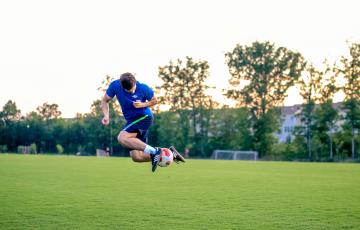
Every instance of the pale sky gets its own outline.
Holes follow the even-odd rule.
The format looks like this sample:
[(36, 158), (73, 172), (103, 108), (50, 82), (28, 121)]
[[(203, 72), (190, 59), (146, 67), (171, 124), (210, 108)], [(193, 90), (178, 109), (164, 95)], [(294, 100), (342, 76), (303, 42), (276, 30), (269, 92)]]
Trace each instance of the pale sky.
[[(360, 42), (360, 1), (356, 0), (197, 0), (148, 0), (114, 1), (100, 0), (96, 1), (64, 0), (0, 0), (0, 109), (9, 100), (13, 100), (24, 115), (45, 102), (58, 104), (63, 117), (74, 117), (77, 112), (84, 113), (90, 112), (90, 106), (94, 100), (99, 99), (102, 95), (97, 89), (107, 74), (117, 78), (122, 72), (134, 72), (138, 80), (152, 86), (160, 84), (157, 76), (158, 66), (168, 65), (169, 60), (184, 59), (187, 55), (197, 60), (209, 61), (210, 73), (209, 85), (218, 86), (214, 94), (218, 99), (222, 89), (228, 86), (229, 73), (225, 64), (224, 54), (232, 50), (237, 44), (248, 45), (255, 41), (269, 41), (292, 50), (302, 53), (306, 59), (317, 65), (327, 58), (332, 62), (348, 52), (346, 41)], [(300, 103), (298, 95), (292, 91), (292, 95), (286, 100), (285, 105)]]

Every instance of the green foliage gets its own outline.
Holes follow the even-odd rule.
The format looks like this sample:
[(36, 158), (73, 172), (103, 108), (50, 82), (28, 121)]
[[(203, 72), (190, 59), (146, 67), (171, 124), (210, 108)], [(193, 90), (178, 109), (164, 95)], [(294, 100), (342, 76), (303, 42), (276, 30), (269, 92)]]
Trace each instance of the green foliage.
[(206, 95), (206, 90), (210, 88), (205, 82), (209, 75), (209, 66), (207, 61), (195, 61), (190, 57), (186, 57), (186, 61), (184, 62), (179, 59), (175, 62), (170, 62), (169, 64), (159, 68), (159, 78), (164, 82), (161, 86), (157, 88), (160, 102), (169, 106), (170, 106), (170, 111), (174, 111), (179, 115), (178, 123), (179, 129), (182, 133), (181, 142), (182, 140), (181, 146), (191, 145), (197, 149), (193, 150), (199, 152), (203, 155), (205, 154), (205, 149), (208, 143), (208, 131), (211, 115), (211, 110), (215, 105), (210, 96)]
[(25, 147), (21, 145), (17, 147), (17, 153), (22, 153), (20, 154), (24, 153), (24, 151)]
[(63, 154), (64, 152), (64, 148), (59, 144), (56, 145), (57, 153), (59, 154)]
[[(319, 156), (323, 158), (329, 155), (328, 158), (332, 158), (332, 141), (329, 132), (337, 128), (335, 125), (338, 118), (337, 111), (332, 107), (334, 94), (340, 89), (336, 85), (336, 73), (333, 72), (325, 59), (323, 70), (319, 70), (309, 63), (306, 68), (306, 72), (298, 82), (300, 90), (300, 94), (303, 98), (305, 102), (302, 106), (302, 110), (300, 114), (300, 119), (303, 124), (299, 131), (298, 135), (303, 135), (306, 139), (308, 159), (318, 159)], [(313, 156), (312, 139), (319, 139), (321, 145), (316, 152), (316, 156)], [(318, 107), (314, 106), (319, 103)]]
[[(319, 70), (311, 65), (307, 65), (306, 72), (302, 72), (305, 65), (302, 56), (283, 47), (277, 48), (274, 44), (267, 42), (256, 42), (249, 46), (237, 45), (233, 51), (225, 55), (231, 76), (231, 86), (225, 93), (229, 98), (236, 99), (242, 108), (230, 109), (225, 107), (221, 108), (208, 94), (210, 88), (206, 83), (209, 76), (209, 65), (207, 61), (196, 61), (189, 57), (184, 60), (177, 60), (159, 68), (159, 77), (164, 83), (157, 88), (156, 95), (162, 103), (170, 107), (170, 112), (161, 112), (157, 107), (154, 123), (150, 131), (150, 145), (163, 146), (175, 145), (182, 152), (189, 147), (191, 157), (208, 157), (214, 149), (258, 150), (264, 159), (305, 160), (321, 161), (326, 160), (343, 160), (351, 156), (355, 158), (360, 151), (360, 138), (357, 132), (360, 128), (359, 69), (360, 44), (353, 44), (349, 47), (350, 56), (341, 58), (340, 66), (331, 69), (326, 62), (323, 69)], [(64, 153), (73, 154), (79, 152), (83, 155), (94, 155), (96, 148), (105, 149), (109, 147), (111, 155), (120, 156), (128, 156), (128, 151), (118, 144), (117, 135), (125, 123), (118, 108), (118, 104), (115, 99), (109, 103), (110, 115), (110, 126), (101, 126), (102, 113), (100, 100), (95, 100), (91, 106), (91, 112), (84, 114), (78, 114), (72, 119), (62, 119), (57, 105), (45, 103), (23, 117), (13, 101), (8, 101), (0, 112), (0, 151), (24, 152), (24, 147), (32, 143), (36, 146), (34, 152), (45, 153), (59, 152), (57, 144), (62, 147)], [(282, 104), (287, 89), (298, 80), (300, 92), (305, 101), (300, 115), (303, 125), (296, 128), (294, 140), (286, 144), (278, 144), (274, 134), (279, 128), (280, 116), (276, 108)], [(342, 117), (332, 106), (332, 98), (338, 87), (334, 80), (341, 75), (347, 81), (342, 89), (345, 93), (346, 99), (343, 104)], [(114, 77), (106, 76), (99, 89), (103, 93)], [(340, 118), (342, 127), (336, 127)], [(299, 81), (300, 72), (302, 76)]]
[[(104, 94), (105, 94), (106, 90), (110, 84), (111, 82), (115, 80), (115, 78), (108, 75), (106, 75), (105, 79), (101, 82), (101, 86), (97, 88), (99, 89), (98, 90)], [(113, 108), (116, 113), (122, 115), (122, 113), (120, 105), (117, 102), (116, 104), (116, 100), (111, 100), (109, 103), (112, 108)], [(95, 105), (94, 103), (91, 107), (91, 109), (92, 113), (96, 113), (101, 114), (101, 107), (100, 109), (99, 103), (97, 106), (93, 106)]]
[[(274, 44), (267, 42), (262, 43), (255, 42), (250, 46), (245, 46), (237, 45), (233, 51), (226, 54), (226, 61), (228, 65), (231, 76), (230, 83), (234, 89), (227, 90), (226, 95), (230, 98), (238, 100), (240, 105), (244, 105), (250, 107), (255, 116), (259, 117), (267, 112), (271, 108), (281, 105), (286, 96), (288, 88), (293, 85), (300, 75), (304, 67), (304, 59), (299, 53), (293, 52), (283, 47), (276, 48)], [(240, 87), (243, 81), (247, 81), (250, 83), (243, 88)]]
[(30, 154), (37, 154), (37, 147), (35, 143), (32, 143), (30, 146)]
[(211, 103), (211, 97), (206, 95), (205, 91), (210, 88), (205, 82), (209, 75), (209, 66), (207, 61), (195, 61), (190, 57), (186, 57), (185, 63), (179, 59), (175, 62), (170, 62), (169, 64), (159, 68), (159, 78), (164, 82), (161, 86), (156, 88), (159, 90), (160, 95), (159, 99), (164, 103), (170, 106), (170, 111), (176, 111), (177, 109), (190, 110), (201, 107), (206, 108), (210, 107)]
[(213, 111), (214, 115), (210, 128), (210, 142), (209, 144), (212, 149), (227, 149), (246, 150), (253, 149), (251, 133), (250, 130), (251, 126), (250, 113), (248, 109), (244, 108), (240, 109), (236, 109), (222, 108), (223, 109)]
[(151, 129), (151, 143), (155, 143), (159, 146), (168, 146), (176, 144), (179, 151), (183, 151), (186, 145), (189, 141), (183, 138), (187, 136), (183, 134), (188, 132), (188, 130), (180, 130), (177, 125), (180, 123), (180, 117), (178, 113), (172, 112), (164, 112), (158, 114), (155, 118), (153, 127)]
[(341, 58), (341, 66), (337, 68), (337, 72), (345, 78), (346, 83), (342, 89), (345, 94), (345, 102), (344, 106), (347, 111), (345, 119), (346, 125), (344, 126), (350, 128), (352, 135), (351, 138), (352, 139), (351, 152), (352, 158), (355, 159), (356, 155), (356, 150), (355, 141), (356, 137), (355, 130), (360, 130), (360, 44), (354, 43), (349, 46), (349, 50), (350, 56)]
[(318, 152), (320, 152), (317, 154), (321, 156), (322, 157), (326, 157), (331, 158), (333, 157), (329, 155), (332, 150), (330, 149), (330, 145), (332, 145), (332, 140), (330, 135), (333, 135), (333, 132), (335, 132), (335, 124), (338, 118), (338, 114), (335, 108), (333, 108), (332, 100), (329, 100), (329, 101), (320, 105), (319, 106), (315, 111), (314, 116), (314, 124), (313, 126), (314, 136), (320, 140), (321, 146)]
[(313, 158), (312, 157), (311, 140), (313, 123), (314, 121), (314, 114), (315, 104), (313, 99), (309, 97), (309, 100), (305, 102), (302, 106), (302, 109), (300, 114), (299, 115), (301, 121), (303, 125), (299, 127), (297, 127), (297, 133), (294, 135), (299, 136), (304, 136), (306, 139), (306, 143), (307, 147), (306, 150), (308, 158), (309, 159)]
[(85, 146), (79, 145), (77, 148), (79, 155), (84, 155), (85, 154), (85, 150), (86, 150)]
[[(239, 105), (249, 107), (252, 114), (252, 120), (254, 135), (254, 146), (261, 156), (269, 152), (274, 141), (271, 133), (278, 129), (279, 122), (272, 123), (277, 119), (271, 111), (277, 106), (282, 104), (287, 95), (287, 90), (292, 86), (299, 77), (305, 65), (304, 59), (299, 53), (293, 52), (283, 47), (276, 48), (274, 44), (267, 42), (262, 43), (255, 42), (250, 46), (245, 46), (237, 45), (232, 52), (226, 53), (226, 61), (231, 75), (230, 84), (233, 87), (226, 92), (227, 97), (237, 100)], [(248, 84), (242, 87), (243, 82), (248, 82)]]
[(8, 152), (8, 148), (7, 145), (0, 145), (0, 153), (7, 153)]
[(346, 116), (344, 117), (346, 124), (355, 129), (360, 129), (360, 100), (354, 99), (350, 99), (346, 101), (345, 101), (343, 105), (346, 112)]
[(49, 104), (46, 102), (41, 106), (37, 107), (37, 111), (41, 117), (45, 120), (56, 119), (60, 117), (61, 115), (61, 111), (58, 110), (58, 105), (56, 104)]
[(307, 139), (303, 136), (299, 135), (295, 135), (295, 137), (292, 142), (291, 145), (293, 145), (296, 150), (295, 152), (296, 152), (292, 159), (293, 160), (302, 160), (309, 159), (308, 154), (307, 143)]
[(342, 88), (345, 94), (346, 100), (354, 100), (352, 99), (360, 100), (360, 67), (359, 69), (360, 63), (360, 44), (354, 43), (349, 46), (349, 49), (350, 57), (345, 57), (344, 55), (341, 59), (341, 66), (337, 68), (338, 74), (340, 74), (345, 77), (346, 82), (345, 86)]
[(274, 135), (280, 125), (280, 121), (279, 116), (280, 118), (279, 110), (275, 109), (271, 109), (260, 117), (259, 118), (253, 117), (253, 140), (255, 149), (259, 152), (260, 156), (264, 156), (270, 152), (272, 148), (272, 145), (276, 143), (277, 141), (276, 137)]
[(3, 119), (4, 122), (13, 120), (17, 120), (19, 119), (21, 115), (21, 111), (17, 109), (16, 103), (10, 100), (3, 106), (3, 109), (0, 114), (0, 118)]
[(277, 143), (272, 145), (272, 148), (270, 152), (266, 157), (266, 159), (277, 160), (288, 160), (299, 159), (297, 158), (298, 152), (298, 150), (296, 145), (287, 143)]

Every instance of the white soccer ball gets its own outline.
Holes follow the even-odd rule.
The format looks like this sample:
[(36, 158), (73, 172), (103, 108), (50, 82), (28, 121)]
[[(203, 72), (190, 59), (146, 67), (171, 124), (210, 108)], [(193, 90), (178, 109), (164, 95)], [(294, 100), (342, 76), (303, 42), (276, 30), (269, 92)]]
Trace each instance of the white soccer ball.
[(165, 148), (161, 148), (160, 159), (158, 165), (161, 167), (167, 167), (171, 165), (173, 161), (173, 152), (169, 149)]

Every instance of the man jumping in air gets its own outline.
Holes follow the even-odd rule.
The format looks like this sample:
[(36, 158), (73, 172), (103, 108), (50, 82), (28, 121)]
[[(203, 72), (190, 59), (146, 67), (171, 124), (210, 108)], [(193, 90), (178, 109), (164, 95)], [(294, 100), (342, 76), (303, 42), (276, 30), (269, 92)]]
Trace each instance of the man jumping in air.
[[(155, 172), (160, 158), (161, 148), (151, 146), (147, 144), (148, 131), (153, 121), (153, 115), (149, 107), (155, 105), (157, 101), (153, 91), (150, 87), (137, 81), (132, 73), (125, 73), (121, 75), (119, 80), (115, 80), (111, 82), (101, 102), (101, 106), (104, 116), (102, 120), (102, 125), (108, 125), (110, 121), (109, 114), (109, 101), (115, 96), (116, 96), (122, 110), (125, 119), (128, 122), (120, 132), (117, 139), (120, 144), (130, 150), (130, 156), (134, 162), (152, 162), (152, 172)], [(180, 161), (185, 162), (184, 158), (171, 146), (171, 149), (174, 155), (174, 161), (178, 162)]]

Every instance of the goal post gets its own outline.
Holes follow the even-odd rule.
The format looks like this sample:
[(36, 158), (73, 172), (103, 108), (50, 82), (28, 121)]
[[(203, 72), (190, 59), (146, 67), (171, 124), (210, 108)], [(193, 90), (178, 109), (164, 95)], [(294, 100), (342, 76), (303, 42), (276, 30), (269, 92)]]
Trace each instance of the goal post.
[(249, 151), (231, 150), (214, 150), (212, 155), (210, 159), (219, 160), (254, 160), (254, 161), (258, 160), (258, 152), (256, 151)]

